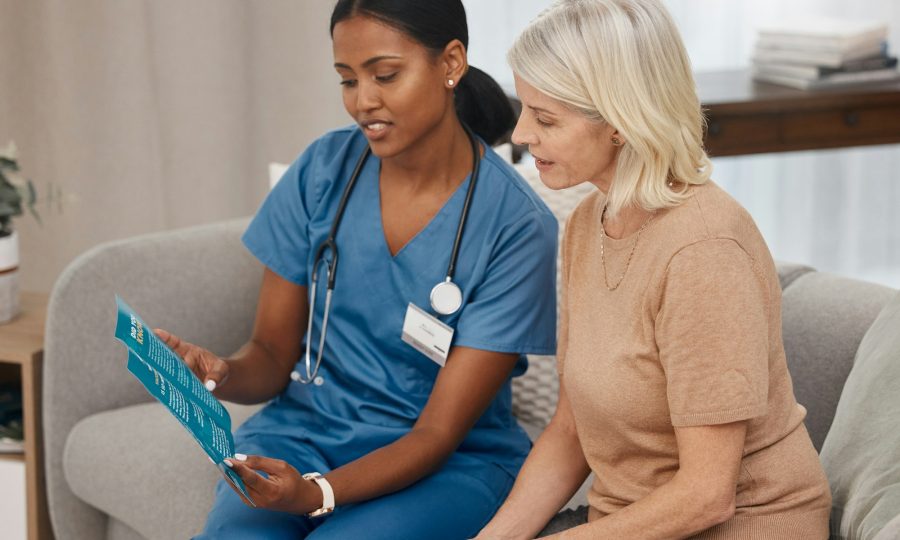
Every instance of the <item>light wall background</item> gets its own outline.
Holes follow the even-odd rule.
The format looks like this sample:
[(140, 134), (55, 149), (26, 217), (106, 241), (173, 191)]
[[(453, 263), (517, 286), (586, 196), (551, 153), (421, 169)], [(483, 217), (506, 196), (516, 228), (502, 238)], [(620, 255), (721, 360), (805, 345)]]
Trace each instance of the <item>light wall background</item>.
[[(714, 179), (751, 212), (776, 259), (810, 264), (816, 268), (900, 287), (900, 144), (839, 150), (789, 153), (714, 159)], [(900, 0), (663, 0), (679, 27), (696, 72), (748, 67), (759, 26), (787, 19), (818, 16), (887, 21), (890, 26), (889, 48), (895, 55), (900, 47)], [(553, 2), (549, 0), (463, 0), (468, 10), (471, 31), (470, 62), (486, 70), (508, 88), (513, 84), (504, 56), (515, 37), (530, 20)]]
[[(290, 161), (319, 133), (349, 121), (341, 105), (327, 29), (332, 0), (0, 0), (0, 145), (10, 138), (18, 142), (21, 166), (43, 194), (42, 227), (26, 216), (15, 224), (21, 236), (23, 289), (48, 291), (65, 265), (89, 248), (109, 240), (252, 214), (265, 195), (267, 162)], [(776, 257), (900, 287), (900, 145), (854, 149), (717, 159), (714, 178), (752, 212)], [(891, 23), (891, 50), (900, 44), (900, 2), (886, 0), (664, 0), (680, 27), (696, 71), (747, 66), (758, 26), (770, 20), (819, 14), (853, 18), (879, 18)], [(504, 54), (516, 35), (550, 0), (463, 0), (470, 15), (470, 61), (511, 87)]]
[[(328, 24), (332, 2), (327, 0), (0, 0), (0, 145), (15, 139), (23, 172), (34, 181), (46, 204), (41, 204), (42, 227), (26, 216), (15, 222), (21, 237), (21, 285), (26, 290), (48, 290), (65, 266), (79, 254), (99, 243), (128, 236), (249, 215), (257, 208), (267, 189), (267, 162), (290, 161), (321, 132), (349, 121), (342, 107), (332, 63)], [(55, 201), (46, 205), (49, 193)]]

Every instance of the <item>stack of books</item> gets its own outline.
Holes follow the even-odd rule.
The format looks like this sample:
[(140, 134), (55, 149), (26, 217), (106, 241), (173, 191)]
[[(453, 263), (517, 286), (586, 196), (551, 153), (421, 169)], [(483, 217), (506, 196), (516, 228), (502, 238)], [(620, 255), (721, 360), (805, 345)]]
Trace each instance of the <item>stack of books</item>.
[(900, 73), (897, 69), (897, 58), (889, 54), (887, 45), (888, 27), (886, 23), (812, 18), (760, 30), (753, 60), (753, 72), (755, 80), (784, 85), (804, 90), (835, 87), (863, 83), (885, 82), (900, 79)]

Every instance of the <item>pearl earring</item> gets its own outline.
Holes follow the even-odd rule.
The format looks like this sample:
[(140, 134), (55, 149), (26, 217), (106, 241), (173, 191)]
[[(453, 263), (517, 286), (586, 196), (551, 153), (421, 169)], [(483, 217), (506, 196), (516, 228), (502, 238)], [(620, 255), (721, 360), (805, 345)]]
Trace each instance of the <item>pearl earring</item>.
[(450, 79), (448, 81), (448, 85), (452, 87), (454, 84), (454, 80)]

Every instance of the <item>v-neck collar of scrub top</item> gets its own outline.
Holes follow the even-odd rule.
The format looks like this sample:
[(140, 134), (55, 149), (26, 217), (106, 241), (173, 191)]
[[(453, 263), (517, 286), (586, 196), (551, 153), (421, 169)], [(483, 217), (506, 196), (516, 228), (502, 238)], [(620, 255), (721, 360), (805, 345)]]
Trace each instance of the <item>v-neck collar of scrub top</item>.
[[(442, 265), (443, 269), (437, 272), (434, 277), (435, 285), (444, 279), (452, 248), (452, 238), (447, 243), (442, 239), (431, 242), (427, 241), (445, 232), (448, 225), (455, 231), (458, 224), (463, 202), (471, 179), (471, 171), (427, 224), (405, 243), (397, 253), (392, 255), (385, 234), (381, 202), (380, 181), (381, 160), (371, 155), (369, 162), (364, 167), (364, 175), (356, 189), (360, 190), (359, 199), (365, 202), (365, 219), (358, 222), (362, 225), (370, 225), (369, 234), (376, 233), (382, 256), (392, 263), (398, 263), (410, 257), (416, 258), (417, 263), (423, 259), (415, 256), (425, 250), (428, 255)], [(465, 234), (461, 242), (466, 243)], [(476, 192), (472, 197), (478, 197)]]

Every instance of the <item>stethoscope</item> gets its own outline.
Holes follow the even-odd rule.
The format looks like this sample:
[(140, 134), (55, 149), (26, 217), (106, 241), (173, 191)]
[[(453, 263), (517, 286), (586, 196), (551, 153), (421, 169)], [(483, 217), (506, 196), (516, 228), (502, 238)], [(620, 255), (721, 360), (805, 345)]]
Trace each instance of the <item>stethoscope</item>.
[[(305, 358), (306, 378), (297, 370), (292, 371), (290, 376), (292, 380), (305, 384), (313, 383), (319, 387), (324, 381), (318, 373), (321, 364), (333, 292), (335, 284), (338, 255), (336, 236), (346, 205), (364, 165), (372, 149), (367, 145), (357, 162), (349, 181), (343, 192), (337, 211), (328, 236), (318, 247), (314, 259), (311, 283), (311, 296), (306, 337)], [(458, 311), (462, 304), (462, 291), (453, 281), (461, 241), (480, 166), (480, 148), (474, 135), (468, 127), (463, 125), (473, 150), (473, 163), (471, 177), (456, 233), (445, 279), (434, 286), (430, 294), (430, 303), (433, 310), (440, 315), (450, 315)], [(324, 254), (330, 250), (331, 257), (326, 266), (327, 279), (325, 305), (322, 327), (315, 364), (311, 360), (311, 350), (312, 332), (317, 292), (319, 265), (325, 261)]]

